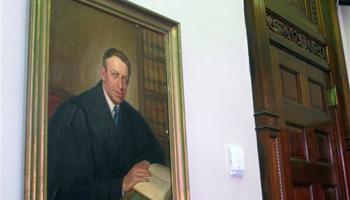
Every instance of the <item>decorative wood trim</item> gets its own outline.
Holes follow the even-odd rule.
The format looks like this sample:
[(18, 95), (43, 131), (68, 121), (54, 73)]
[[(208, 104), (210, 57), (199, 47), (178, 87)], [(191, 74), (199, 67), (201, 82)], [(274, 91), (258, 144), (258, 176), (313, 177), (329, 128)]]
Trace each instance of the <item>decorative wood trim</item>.
[(260, 0), (256, 0), (249, 2), (248, 0), (244, 0), (244, 4), (248, 38), (250, 61), (250, 66), (252, 81), (252, 85), (253, 89), (253, 93), (254, 101), (254, 109), (259, 111), (264, 110), (269, 110), (269, 112), (276, 112), (276, 104), (268, 98), (263, 98), (266, 96), (273, 96), (272, 84), (270, 84), (270, 80), (274, 80), (271, 74), (271, 60), (270, 56), (258, 56), (261, 55), (269, 55), (270, 50), (269, 43), (266, 39), (268, 37), (268, 33), (266, 29), (265, 8), (264, 3)]
[(267, 26), (270, 30), (288, 40), (291, 41), (298, 46), (321, 58), (325, 60), (327, 59), (326, 47), (325, 44), (324, 44), (308, 35), (302, 30), (291, 23), (279, 17), (271, 11), (267, 10), (266, 14), (266, 18)]
[[(320, 62), (310, 59), (303, 55), (295, 51), (294, 51), (290, 48), (284, 46), (279, 42), (275, 41), (274, 39), (270, 39), (270, 44), (288, 53), (305, 62), (318, 68), (323, 71), (329, 72), (328, 66), (326, 62)], [(326, 60), (321, 60), (324, 61)]]
[(258, 116), (265, 115), (273, 117), (279, 118), (279, 114), (263, 110), (264, 111), (259, 111), (254, 113), (254, 116)]
[(279, 178), (278, 174), (273, 171), (276, 169), (276, 157), (275, 150), (270, 144), (279, 137), (279, 119), (278, 106), (274, 97), (276, 96), (273, 82), (275, 79), (272, 75), (272, 68), (269, 43), (268, 38), (268, 33), (266, 21), (266, 13), (264, 1), (260, 0), (245, 0), (244, 3), (245, 15), (248, 38), (248, 42), (250, 59), (250, 64), (254, 101), (255, 119), (257, 139), (259, 155), (260, 170), (263, 199), (268, 199), (275, 200), (280, 199), (280, 193), (281, 189), (278, 183)]
[(331, 79), (332, 83), (336, 86), (338, 97), (338, 107), (334, 109), (338, 124), (337, 123), (337, 128), (340, 133), (344, 133), (344, 135), (338, 133), (339, 145), (339, 151), (342, 158), (340, 163), (342, 172), (344, 175), (345, 188), (346, 194), (344, 195), (346, 199), (350, 199), (350, 161), (345, 159), (350, 155), (350, 148), (348, 140), (350, 137), (350, 98), (349, 81), (346, 69), (345, 59), (344, 54), (338, 18), (336, 1), (326, 1), (325, 6), (321, 8), (321, 11), (328, 14), (330, 17), (321, 20), (327, 23), (323, 23), (324, 25), (331, 24), (331, 26), (325, 26), (324, 28), (328, 36), (329, 44), (329, 50), (334, 52), (329, 59), (331, 64), (332, 70)]
[(311, 22), (317, 25), (319, 24), (318, 16), (317, 11), (317, 6), (315, 0), (310, 0), (310, 10), (311, 18)]
[(263, 110), (265, 111), (260, 111), (255, 113), (254, 115), (255, 117), (256, 127), (256, 131), (265, 130), (265, 129), (271, 131), (270, 135), (272, 136), (270, 137), (276, 138), (278, 134), (281, 130), (279, 126), (279, 115), (276, 113), (271, 112), (267, 111)]
[(281, 129), (276, 127), (274, 127), (267, 125), (263, 125), (265, 126), (259, 126), (255, 128), (256, 131), (265, 130), (274, 131), (269, 134), (274, 138), (275, 138), (279, 135), (278, 134), (277, 132), (281, 132)]
[(30, 200), (34, 199), (43, 200), (47, 199), (46, 196), (46, 159), (47, 146), (45, 145), (47, 138), (46, 131), (47, 133), (47, 107), (45, 103), (47, 98), (48, 84), (48, 52), (49, 46), (50, 8), (50, 1), (31, 1), (30, 6), (31, 10), (30, 15), (30, 23), (29, 46), (30, 51), (28, 57), (28, 82), (27, 91), (26, 134), (25, 157), (24, 200)]
[(172, 176), (173, 190), (173, 200), (190, 200), (190, 195), (187, 156), (186, 135), (185, 124), (185, 115), (184, 110), (185, 110), (183, 94), (184, 89), (183, 88), (181, 62), (182, 59), (181, 54), (180, 26), (179, 24), (173, 28), (165, 38), (166, 42), (166, 50), (165, 54), (170, 59), (166, 59), (167, 66), (180, 66), (178, 67), (169, 67), (167, 70), (167, 75), (169, 106), (169, 112), (175, 115), (169, 117), (169, 131), (175, 133), (170, 135), (170, 141), (177, 141), (175, 142), (170, 142), (170, 148), (172, 152), (171, 161), (171, 169), (175, 171)]
[(342, 41), (340, 36), (341, 36), (336, 9), (336, 2), (329, 2), (331, 8), (332, 7), (330, 15), (333, 16), (329, 19), (324, 19), (330, 21), (333, 25), (333, 27), (326, 27), (330, 35), (333, 36), (331, 42), (332, 46), (330, 46), (331, 50), (335, 51), (334, 55), (331, 59), (331, 61), (335, 67), (334, 69), (335, 73), (334, 72), (332, 78), (333, 84), (337, 86), (337, 90), (339, 103), (340, 112), (344, 120), (343, 119), (344, 125), (345, 139), (350, 139), (350, 98), (349, 79), (349, 75), (347, 74), (347, 70), (345, 60)]
[[(113, 0), (115, 1), (107, 0), (73, 0), (83, 3), (92, 7), (108, 13), (117, 17), (120, 17), (124, 19), (137, 24), (159, 32), (166, 33), (175, 26), (178, 22), (149, 10), (129, 1), (125, 0)], [(152, 20), (152, 24), (148, 23)]]

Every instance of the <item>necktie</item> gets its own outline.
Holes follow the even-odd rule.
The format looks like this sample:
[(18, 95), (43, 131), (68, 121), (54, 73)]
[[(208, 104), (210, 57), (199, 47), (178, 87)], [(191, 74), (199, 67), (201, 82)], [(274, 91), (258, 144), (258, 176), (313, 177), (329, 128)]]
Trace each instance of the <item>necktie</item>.
[(120, 168), (120, 142), (119, 123), (119, 119), (120, 117), (119, 112), (119, 108), (118, 106), (114, 106), (113, 111), (113, 120), (116, 128), (116, 132), (113, 132), (111, 135), (111, 141), (112, 147), (110, 152), (112, 153), (112, 157), (111, 155), (113, 165), (115, 168)]
[(119, 125), (118, 126), (119, 122), (119, 109), (116, 105), (113, 110), (114, 113), (113, 118), (116, 128), (118, 129)]

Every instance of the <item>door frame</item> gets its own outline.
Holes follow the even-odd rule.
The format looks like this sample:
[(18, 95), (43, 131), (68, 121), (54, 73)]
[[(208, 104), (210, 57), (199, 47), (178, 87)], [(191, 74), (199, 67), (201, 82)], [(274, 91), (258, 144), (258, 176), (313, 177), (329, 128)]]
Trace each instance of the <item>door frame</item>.
[[(248, 40), (248, 44), (252, 85), (254, 104), (254, 112), (258, 145), (259, 159), (262, 191), (264, 199), (285, 199), (285, 195), (282, 191), (286, 183), (283, 183), (281, 176), (281, 163), (279, 160), (279, 154), (273, 146), (278, 144), (279, 136), (281, 132), (281, 126), (280, 115), (277, 105), (278, 101), (273, 82), (272, 63), (270, 55), (268, 31), (266, 20), (266, 12), (264, 0), (244, 0), (244, 7)], [(340, 143), (339, 154), (345, 179), (346, 193), (347, 199), (350, 199), (349, 192), (349, 174), (350, 170), (349, 166), (350, 152), (350, 102), (350, 96), (348, 80), (342, 43), (337, 13), (337, 8), (336, 1), (321, 0), (325, 6), (321, 9), (331, 17), (326, 19), (328, 25), (325, 27), (327, 36), (328, 51), (334, 52), (329, 56), (332, 83), (336, 86), (337, 92), (338, 104), (336, 108), (337, 122), (337, 126), (345, 135), (338, 135), (338, 139)]]

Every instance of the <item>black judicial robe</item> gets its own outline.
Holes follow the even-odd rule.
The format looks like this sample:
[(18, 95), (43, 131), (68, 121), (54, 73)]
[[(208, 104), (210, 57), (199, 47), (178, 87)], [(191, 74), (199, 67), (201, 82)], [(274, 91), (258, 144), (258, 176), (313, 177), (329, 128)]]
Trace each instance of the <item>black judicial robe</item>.
[(125, 101), (120, 104), (120, 109), (119, 128), (117, 129), (114, 123), (103, 92), (101, 80), (95, 87), (78, 96), (71, 98), (60, 106), (50, 120), (49, 124), (48, 147), (48, 200), (105, 200), (120, 199), (122, 195), (122, 179), (133, 165), (143, 160), (147, 160), (152, 163), (164, 163), (163, 153), (150, 128), (140, 114)]

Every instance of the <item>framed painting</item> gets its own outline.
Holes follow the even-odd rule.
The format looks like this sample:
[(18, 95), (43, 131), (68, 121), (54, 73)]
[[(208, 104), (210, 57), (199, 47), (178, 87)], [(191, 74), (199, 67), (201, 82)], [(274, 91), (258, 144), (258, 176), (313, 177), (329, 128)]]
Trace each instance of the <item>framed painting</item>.
[[(147, 159), (149, 165), (157, 152), (151, 151), (145, 156), (150, 144), (157, 146), (161, 156), (160, 162), (170, 173), (171, 194), (169, 199), (189, 199), (188, 171), (187, 158), (180, 45), (180, 27), (179, 23), (127, 1), (95, 0), (31, 0), (30, 17), (28, 83), (25, 159), (25, 200), (75, 198), (79, 199), (93, 196), (97, 199), (116, 199), (127, 196), (124, 190), (127, 178), (136, 165)], [(110, 119), (94, 113), (96, 109), (102, 108), (102, 103), (106, 111), (113, 104), (117, 105), (119, 115), (115, 128), (105, 129), (113, 122), (116, 111), (110, 108)], [(99, 145), (94, 140), (104, 134), (109, 135)], [(119, 180), (114, 183), (105, 181), (104, 177)], [(118, 189), (100, 189), (114, 186)], [(109, 169), (113, 164), (118, 163), (113, 169)], [(121, 192), (121, 197), (112, 195)], [(144, 136), (142, 132), (147, 132), (148, 136)], [(114, 175), (108, 176), (108, 170)], [(147, 141), (142, 143), (140, 137)], [(119, 143), (108, 143), (115, 140)], [(98, 98), (104, 100), (94, 102)], [(112, 149), (117, 145), (119, 149)], [(134, 152), (143, 152), (138, 155)], [(130, 138), (127, 142), (124, 138)], [(118, 158), (116, 162), (112, 158)], [(103, 179), (103, 183), (97, 183)]]

